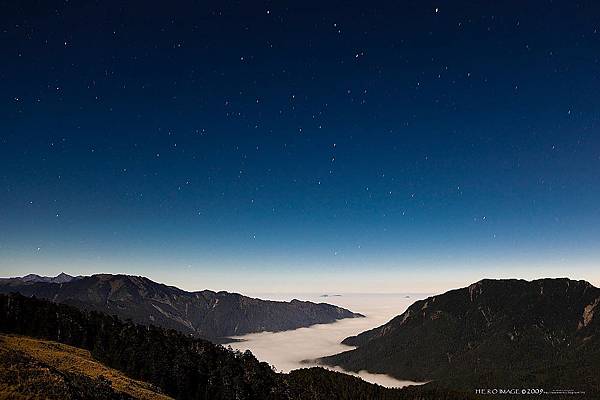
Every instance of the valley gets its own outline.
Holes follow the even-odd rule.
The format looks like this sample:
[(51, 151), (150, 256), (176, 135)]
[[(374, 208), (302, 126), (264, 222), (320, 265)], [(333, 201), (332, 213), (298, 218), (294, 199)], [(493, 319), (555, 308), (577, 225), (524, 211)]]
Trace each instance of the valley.
[[(322, 357), (353, 349), (354, 348), (341, 343), (345, 338), (382, 325), (409, 307), (413, 302), (428, 297), (422, 294), (343, 294), (336, 296), (328, 296), (324, 300), (337, 306), (355, 311), (365, 316), (365, 318), (340, 320), (329, 324), (320, 324), (309, 327), (280, 332), (262, 332), (233, 337), (241, 341), (226, 344), (240, 351), (250, 350), (259, 360), (267, 362), (273, 366), (279, 371), (288, 372), (295, 369), (313, 366), (325, 366), (315, 360)], [(336, 371), (343, 372), (357, 376), (368, 382), (376, 383), (386, 387), (401, 387), (417, 383), (412, 381), (393, 378), (385, 374), (370, 373), (366, 371), (349, 372), (339, 367), (326, 367)], [(272, 300), (287, 301), (292, 298), (298, 298), (308, 301), (324, 301), (320, 294), (274, 294), (255, 293), (256, 297)]]

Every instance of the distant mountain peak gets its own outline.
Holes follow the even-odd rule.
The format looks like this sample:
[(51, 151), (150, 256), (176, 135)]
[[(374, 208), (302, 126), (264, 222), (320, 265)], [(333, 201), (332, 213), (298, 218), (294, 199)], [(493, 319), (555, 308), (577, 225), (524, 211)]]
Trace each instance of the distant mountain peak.
[(36, 281), (42, 281), (43, 278), (50, 279), (47, 277), (43, 277), (39, 275), (35, 274), (29, 274), (24, 276), (19, 278), (20, 277), (18, 277), (14, 279), (19, 279), (25, 282)]
[(74, 279), (76, 279), (74, 277), (63, 272), (62, 272), (56, 276), (57, 277), (52, 278), (52, 282), (57, 283), (64, 283), (72, 281)]
[(65, 283), (70, 282), (76, 278), (63, 272), (54, 277), (43, 276), (36, 274), (29, 274), (22, 277), (9, 278), (8, 280), (13, 282), (20, 281), (26, 283)]

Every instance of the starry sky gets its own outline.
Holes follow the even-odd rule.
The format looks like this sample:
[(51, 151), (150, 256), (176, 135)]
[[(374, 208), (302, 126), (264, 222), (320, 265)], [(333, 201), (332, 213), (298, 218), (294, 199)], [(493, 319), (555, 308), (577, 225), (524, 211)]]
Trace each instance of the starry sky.
[(241, 291), (354, 292), (434, 291), (462, 286), (482, 278), (566, 276), (600, 284), (600, 5), (597, 1), (515, 1), (263, 2), (29, 1), (2, 1), (0, 16), (0, 275), (122, 273), (138, 274), (188, 289), (221, 289)]

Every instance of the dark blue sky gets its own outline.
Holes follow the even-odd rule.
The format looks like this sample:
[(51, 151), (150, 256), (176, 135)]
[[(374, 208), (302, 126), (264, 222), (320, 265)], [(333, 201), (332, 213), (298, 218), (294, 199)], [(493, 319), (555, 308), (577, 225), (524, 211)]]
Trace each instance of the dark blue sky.
[(181, 2), (177, 4), (138, 2), (44, 2), (14, 1), (0, 5), (0, 167), (0, 274), (130, 272), (196, 289), (386, 291), (444, 288), (484, 277), (569, 276), (599, 282), (600, 222), (600, 3), (592, 1), (427, 2)]

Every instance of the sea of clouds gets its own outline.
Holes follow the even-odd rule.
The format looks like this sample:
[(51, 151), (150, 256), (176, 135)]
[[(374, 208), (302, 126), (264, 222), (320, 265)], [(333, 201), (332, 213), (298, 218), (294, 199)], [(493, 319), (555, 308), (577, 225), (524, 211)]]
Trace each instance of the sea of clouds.
[[(352, 349), (352, 347), (340, 344), (342, 340), (346, 338), (381, 325), (405, 311), (407, 307), (417, 300), (425, 298), (427, 294), (350, 294), (338, 296), (302, 295), (283, 294), (279, 295), (267, 294), (253, 294), (254, 297), (275, 300), (290, 300), (294, 298), (301, 300), (334, 304), (365, 315), (365, 318), (344, 319), (330, 324), (321, 324), (289, 331), (279, 332), (265, 332), (245, 335), (235, 338), (243, 341), (231, 343), (230, 347), (243, 351), (249, 349), (259, 360), (267, 362), (283, 373), (298, 368), (303, 368), (318, 365), (314, 362), (306, 361)], [(383, 374), (375, 374), (363, 371), (357, 374), (345, 371), (338, 367), (326, 367), (333, 370), (359, 376), (366, 381), (379, 384), (386, 387), (400, 387), (418, 383), (414, 382), (399, 380)]]

